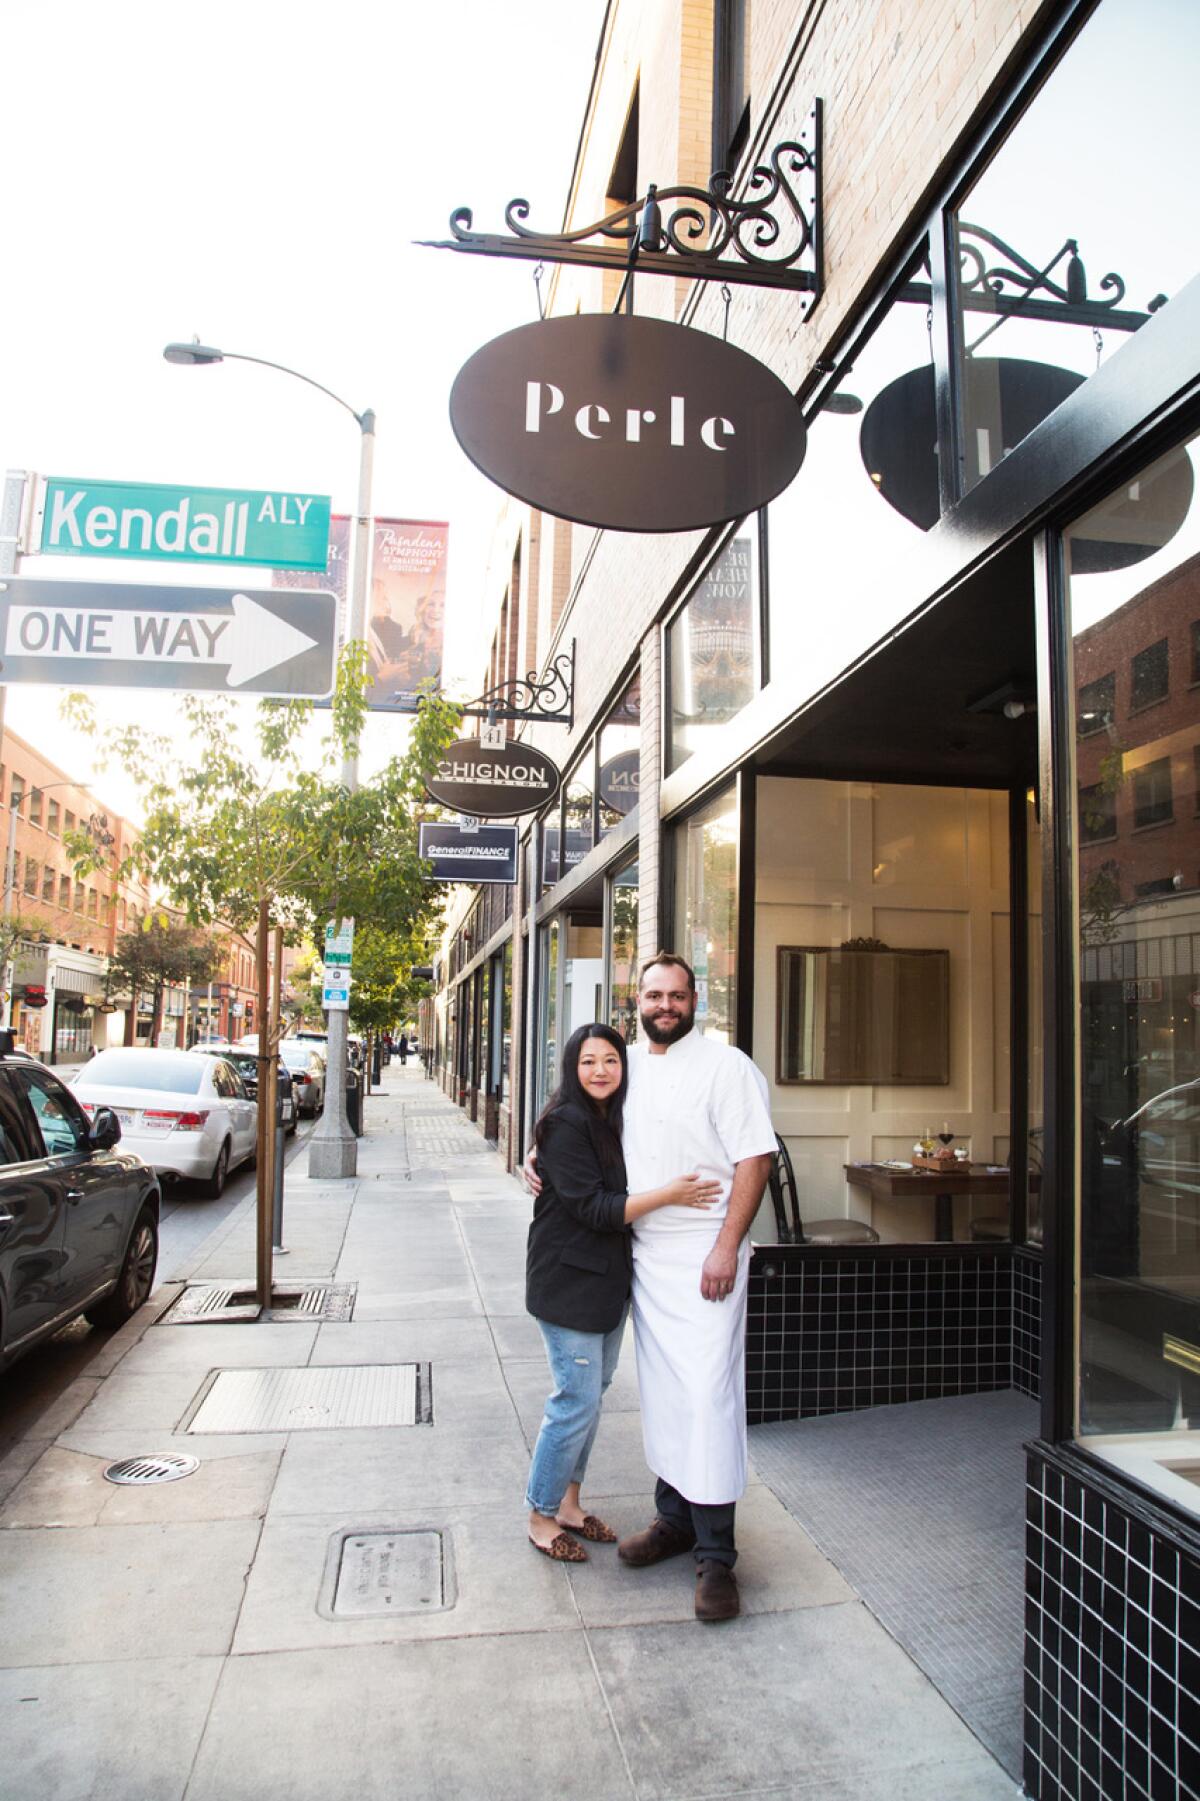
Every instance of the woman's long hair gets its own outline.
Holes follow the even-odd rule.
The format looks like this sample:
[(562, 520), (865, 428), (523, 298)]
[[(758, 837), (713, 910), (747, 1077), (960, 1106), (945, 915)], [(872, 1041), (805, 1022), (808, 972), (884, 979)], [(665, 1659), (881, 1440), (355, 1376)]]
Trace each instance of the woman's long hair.
[[(535, 1147), (542, 1148), (547, 1126), (556, 1114), (571, 1103), (581, 1106), (594, 1122), (593, 1141), (604, 1165), (611, 1167), (622, 1165), (621, 1145), (623, 1110), (628, 1084), (627, 1048), (624, 1041), (613, 1028), (603, 1022), (593, 1022), (579, 1027), (568, 1040), (563, 1052), (560, 1082), (544, 1107), (534, 1127), (533, 1136)], [(591, 1038), (598, 1038), (617, 1050), (621, 1065), (621, 1082), (616, 1092), (609, 1098), (603, 1111), (581, 1085), (578, 1072), (579, 1059), (584, 1043)]]

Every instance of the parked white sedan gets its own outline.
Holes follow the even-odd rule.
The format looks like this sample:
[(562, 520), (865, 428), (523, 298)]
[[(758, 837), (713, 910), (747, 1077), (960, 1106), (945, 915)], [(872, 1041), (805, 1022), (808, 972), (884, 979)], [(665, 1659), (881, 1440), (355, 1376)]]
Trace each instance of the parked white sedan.
[(132, 1151), (159, 1172), (198, 1181), (208, 1199), (221, 1195), (229, 1170), (255, 1156), (258, 1106), (246, 1097), (240, 1077), (228, 1060), (206, 1053), (129, 1047), (102, 1050), (81, 1069), (71, 1086), (88, 1113), (101, 1106), (110, 1107), (120, 1120), (122, 1148)]

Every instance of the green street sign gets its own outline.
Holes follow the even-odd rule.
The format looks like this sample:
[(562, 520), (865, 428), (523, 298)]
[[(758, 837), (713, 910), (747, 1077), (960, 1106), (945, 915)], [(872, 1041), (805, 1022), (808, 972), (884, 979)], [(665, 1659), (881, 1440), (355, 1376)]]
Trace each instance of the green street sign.
[(43, 554), (87, 557), (251, 565), (269, 567), (324, 570), (327, 564), (331, 503), (329, 497), (283, 491), (251, 491), (54, 478), (46, 480), (40, 549)]

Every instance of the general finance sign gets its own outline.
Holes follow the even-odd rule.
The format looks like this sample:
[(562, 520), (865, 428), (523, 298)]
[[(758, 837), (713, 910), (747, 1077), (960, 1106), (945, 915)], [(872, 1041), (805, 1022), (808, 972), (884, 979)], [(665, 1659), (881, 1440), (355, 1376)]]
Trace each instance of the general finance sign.
[(485, 749), (477, 739), (465, 739), (454, 742), (442, 756), (433, 775), (426, 780), (426, 790), (435, 801), (459, 813), (483, 818), (510, 817), (536, 812), (556, 795), (562, 778), (554, 762), (528, 746), (511, 741), (493, 749)]
[(802, 418), (792, 393), (769, 369), (742, 351), (702, 332), (654, 319), (621, 314), (572, 316), (533, 323), (505, 334), (476, 352), (456, 377), (449, 402), (452, 427), (467, 456), (506, 491), (554, 515), (593, 526), (640, 532), (672, 532), (694, 529), (742, 517), (766, 503), (790, 484), (803, 460), (806, 439)]
[(49, 477), (45, 488), (40, 549), (44, 554), (182, 562), (208, 562), (316, 570), (326, 567), (330, 520), (330, 497), (281, 491), (243, 491), (85, 480)]

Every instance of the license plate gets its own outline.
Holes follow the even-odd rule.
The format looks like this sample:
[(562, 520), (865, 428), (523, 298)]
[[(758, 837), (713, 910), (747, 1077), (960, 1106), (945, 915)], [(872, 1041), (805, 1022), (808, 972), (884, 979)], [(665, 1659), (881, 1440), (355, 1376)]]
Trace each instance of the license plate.
[(137, 1111), (126, 1108), (112, 1108), (122, 1128), (132, 1127), (137, 1119)]

